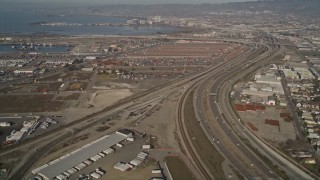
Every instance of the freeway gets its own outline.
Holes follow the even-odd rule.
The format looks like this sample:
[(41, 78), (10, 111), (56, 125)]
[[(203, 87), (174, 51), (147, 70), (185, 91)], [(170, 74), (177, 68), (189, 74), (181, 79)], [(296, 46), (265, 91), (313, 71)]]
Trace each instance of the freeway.
[[(237, 62), (237, 65), (241, 64), (243, 60), (245, 60), (246, 55), (248, 55), (256, 52), (262, 50), (261, 48), (257, 48), (257, 46), (255, 45), (250, 45), (251, 49), (231, 61), (229, 61), (220, 66), (212, 68), (210, 72), (207, 72), (207, 74), (205, 77), (198, 80), (189, 87), (185, 92), (181, 98), (180, 101), (178, 108), (178, 125), (182, 138), (184, 144), (188, 155), (190, 159), (192, 159), (198, 169), (201, 173), (205, 179), (213, 179), (214, 175), (210, 174), (208, 170), (203, 164), (200, 157), (199, 156), (195, 150), (189, 138), (183, 123), (184, 119), (183, 114), (184, 104), (186, 100), (185, 99), (190, 92), (192, 90), (200, 84), (199, 82), (207, 77), (214, 75), (218, 75), (213, 72), (218, 72), (220, 73), (226, 69), (232, 64), (236, 62)], [(243, 171), (248, 178), (251, 174), (245, 170), (242, 168)], [(241, 163), (237, 161), (233, 161), (235, 164), (236, 162), (238, 167), (241, 167), (242, 165)], [(212, 131), (209, 132), (205, 131), (206, 134), (212, 134)], [(232, 156), (229, 152), (228, 156), (232, 158)], [(227, 149), (222, 149), (225, 151), (223, 152), (228, 152)], [(209, 127), (206, 124), (205, 127)], [(212, 141), (211, 137), (210, 139), (209, 137), (210, 141)]]
[[(239, 63), (230, 64), (228, 70), (218, 70), (214, 73), (213, 73), (199, 85), (195, 94), (195, 104), (197, 117), (201, 124), (210, 141), (224, 153), (224, 154), (244, 176), (250, 179), (254, 176), (259, 176), (265, 178), (270, 178), (279, 179), (279, 177), (258, 157), (247, 147), (239, 137), (245, 137), (251, 141), (256, 147), (274, 163), (285, 170), (290, 179), (294, 179), (298, 177), (301, 179), (312, 179), (311, 177), (302, 171), (291, 162), (288, 161), (280, 156), (272, 150), (265, 147), (265, 145), (256, 139), (253, 134), (248, 131), (243, 131), (244, 128), (238, 120), (237, 116), (233, 114), (233, 116), (229, 115), (234, 111), (230, 105), (229, 96), (229, 92), (235, 82), (253, 71), (275, 57), (280, 54), (282, 50), (280, 46), (276, 44), (270, 44), (265, 52), (260, 55), (256, 54), (256, 57), (252, 57), (252, 53), (243, 61), (238, 62), (245, 62), (246, 59), (250, 59), (251, 64)], [(214, 95), (216, 96), (209, 96), (209, 94)], [(231, 121), (236, 121), (234, 122), (230, 124)]]
[[(213, 93), (219, 95), (220, 85), (229, 77), (234, 77), (237, 72), (241, 70), (240, 66), (248, 66), (244, 62), (251, 58), (253, 62), (255, 57), (255, 56), (260, 57), (259, 54), (264, 53), (263, 47), (259, 47), (253, 52), (247, 54), (245, 58), (241, 58), (236, 61), (232, 61), (227, 71), (219, 69), (216, 71), (208, 78), (201, 83), (197, 89), (196, 94), (195, 100), (196, 114), (198, 115), (198, 119), (201, 123), (203, 128), (207, 133), (212, 143), (216, 145), (223, 153), (243, 175), (245, 177), (250, 179), (256, 177), (256, 176), (265, 178), (269, 177), (273, 178), (277, 178), (277, 176), (271, 172), (267, 166), (250, 150), (246, 147), (235, 133), (227, 126), (226, 122), (223, 118), (223, 114), (221, 114), (217, 106), (212, 106), (211, 110), (212, 114), (208, 111), (207, 112), (209, 102), (206, 102), (208, 91), (210, 86), (212, 87), (209, 93)], [(214, 119), (212, 115), (216, 116)]]
[[(221, 112), (224, 112), (224, 117), (226, 121), (231, 120), (231, 124), (237, 129), (237, 134), (241, 135), (244, 139), (250, 140), (251, 144), (257, 149), (273, 163), (285, 171), (287, 175), (290, 179), (296, 179), (297, 177), (300, 179), (313, 179), (308, 174), (313, 174), (307, 170), (299, 164), (294, 161), (290, 160), (291, 159), (279, 151), (269, 146), (264, 140), (257, 137), (251, 132), (249, 127), (246, 132), (246, 127), (243, 126), (242, 123), (235, 112), (231, 104), (229, 93), (232, 86), (240, 79), (246, 75), (252, 72), (257, 68), (268, 63), (269, 62), (262, 62), (257, 64), (247, 71), (240, 73), (235, 77), (230, 79), (230, 80), (225, 82), (220, 88), (221, 94), (218, 98), (219, 104), (215, 104), (220, 107), (219, 108)], [(282, 46), (277, 53), (272, 55), (270, 58), (277, 56), (282, 50)], [(214, 106), (212, 99), (211, 101), (211, 105)], [(237, 124), (239, 126), (234, 126)], [(307, 174), (304, 172), (309, 172)], [(304, 171), (300, 170), (303, 169)]]

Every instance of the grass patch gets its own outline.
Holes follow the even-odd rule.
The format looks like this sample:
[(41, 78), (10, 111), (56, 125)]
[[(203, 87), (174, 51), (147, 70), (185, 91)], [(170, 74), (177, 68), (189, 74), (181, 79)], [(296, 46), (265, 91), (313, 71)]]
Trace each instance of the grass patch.
[(80, 91), (85, 90), (86, 86), (87, 88), (88, 83), (84, 82), (73, 82), (72, 84), (71, 82), (66, 90), (67, 91)]
[(193, 104), (193, 91), (187, 98), (185, 107), (184, 112), (185, 121), (187, 130), (189, 135), (192, 140), (193, 145), (195, 148), (200, 157), (201, 157), (202, 161), (210, 171), (213, 176), (217, 179), (226, 179), (224, 172), (221, 165), (224, 160), (223, 156), (221, 155), (220, 155), (219, 151), (215, 148), (207, 138), (202, 129), (198, 121), (195, 116)]
[(167, 165), (171, 175), (174, 180), (196, 180), (195, 176), (193, 174), (183, 161), (177, 156), (167, 156), (165, 159)]

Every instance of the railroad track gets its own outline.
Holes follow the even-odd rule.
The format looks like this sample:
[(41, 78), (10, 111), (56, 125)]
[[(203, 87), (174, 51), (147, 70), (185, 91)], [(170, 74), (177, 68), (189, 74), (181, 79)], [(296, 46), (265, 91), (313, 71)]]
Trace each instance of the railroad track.
[(72, 134), (69, 132), (52, 141), (48, 144), (44, 146), (38, 150), (38, 149), (33, 153), (29, 159), (31, 159), (26, 163), (24, 163), (14, 175), (7, 179), (11, 180), (15, 180), (22, 179), (22, 178), (29, 169), (32, 164), (36, 162), (41, 155), (47, 152), (55, 145), (59, 143), (67, 138)]
[[(187, 133), (184, 128), (183, 121), (182, 113), (184, 112), (184, 108), (183, 104), (185, 103), (186, 99), (186, 97), (190, 95), (190, 94), (194, 89), (198, 83), (195, 83), (188, 87), (181, 97), (178, 106), (178, 116), (177, 114), (178, 119), (177, 119), (181, 136), (184, 142), (188, 152), (189, 152), (195, 164), (200, 172), (204, 177), (206, 179), (212, 179), (211, 174), (208, 172), (207, 171), (205, 167), (203, 167), (201, 159), (197, 156), (197, 154), (193, 148), (192, 149), (192, 145), (189, 140)], [(212, 71), (222, 67), (226, 67), (229, 65), (229, 61), (228, 63), (222, 64), (220, 64), (214, 67), (210, 68), (210, 71), (203, 73), (202, 73), (191, 80), (196, 80), (199, 82), (207, 77), (207, 73), (213, 72)], [(250, 52), (249, 50), (247, 53)]]
[(178, 118), (177, 120), (179, 125), (179, 129), (181, 134), (181, 136), (185, 144), (187, 149), (196, 165), (199, 170), (204, 177), (209, 180), (212, 179), (210, 175), (203, 166), (200, 159), (199, 159), (194, 151), (183, 126), (182, 115), (183, 111), (184, 113), (183, 107), (184, 107), (183, 105), (186, 99), (186, 97), (190, 95), (191, 91), (194, 87), (195, 87), (196, 83), (188, 88), (182, 96), (178, 106)]
[[(226, 64), (220, 64), (214, 67), (210, 68), (210, 71), (207, 71), (191, 79), (193, 80), (197, 80), (198, 83), (193, 83), (190, 87), (188, 87), (181, 97), (178, 106), (178, 112), (177, 119), (179, 128), (181, 135), (182, 138), (184, 142), (188, 152), (190, 153), (191, 157), (193, 160), (198, 169), (205, 179), (212, 179), (211, 173), (207, 172), (206, 168), (204, 166), (203, 168), (202, 160), (198, 157), (196, 152), (193, 150), (191, 142), (189, 140), (187, 133), (184, 128), (183, 123), (183, 118), (184, 108), (184, 104), (186, 100), (186, 97), (189, 96), (192, 91), (197, 85), (200, 82), (204, 79), (205, 79), (208, 74), (208, 73), (212, 72), (212, 71), (222, 67), (227, 67), (229, 63), (224, 63)], [(247, 53), (250, 52), (249, 50)]]

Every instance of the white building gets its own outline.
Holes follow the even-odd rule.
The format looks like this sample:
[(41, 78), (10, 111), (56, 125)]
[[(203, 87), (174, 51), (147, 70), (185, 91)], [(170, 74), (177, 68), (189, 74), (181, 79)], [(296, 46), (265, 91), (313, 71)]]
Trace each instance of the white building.
[(63, 66), (67, 64), (73, 64), (74, 60), (61, 60), (55, 59), (57, 60), (48, 60), (44, 63), (47, 65), (63, 65)]
[(36, 69), (18, 69), (20, 70), (15, 70), (14, 73), (17, 74), (33, 74), (35, 70)]
[(25, 133), (25, 131), (17, 131), (15, 132), (10, 135), (6, 137), (6, 141), (18, 141), (22, 138)]
[(86, 67), (81, 69), (83, 71), (85, 71), (91, 72), (95, 69), (92, 67)]
[(121, 135), (126, 136), (126, 138), (130, 137), (134, 136), (133, 135), (132, 131), (131, 131), (127, 129), (121, 129), (117, 131), (116, 132), (116, 133)]
[(96, 60), (96, 56), (87, 56), (86, 55), (85, 60)]
[(7, 122), (0, 122), (0, 127), (7, 127), (11, 126), (11, 124)]
[(276, 101), (275, 103), (275, 98), (272, 96), (268, 96), (268, 101), (265, 103), (268, 105), (275, 105)]

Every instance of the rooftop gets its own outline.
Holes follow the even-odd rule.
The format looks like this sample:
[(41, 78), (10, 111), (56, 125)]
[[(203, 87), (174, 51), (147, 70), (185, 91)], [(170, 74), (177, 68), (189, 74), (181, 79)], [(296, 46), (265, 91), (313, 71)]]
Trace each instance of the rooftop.
[(77, 165), (90, 158), (105, 150), (122, 141), (126, 139), (126, 136), (116, 133), (113, 134), (104, 136), (90, 143), (85, 145), (78, 149), (55, 160), (50, 162), (50, 163), (44, 165), (39, 168), (32, 171), (34, 174), (37, 173), (47, 179), (54, 179), (54, 177)]

